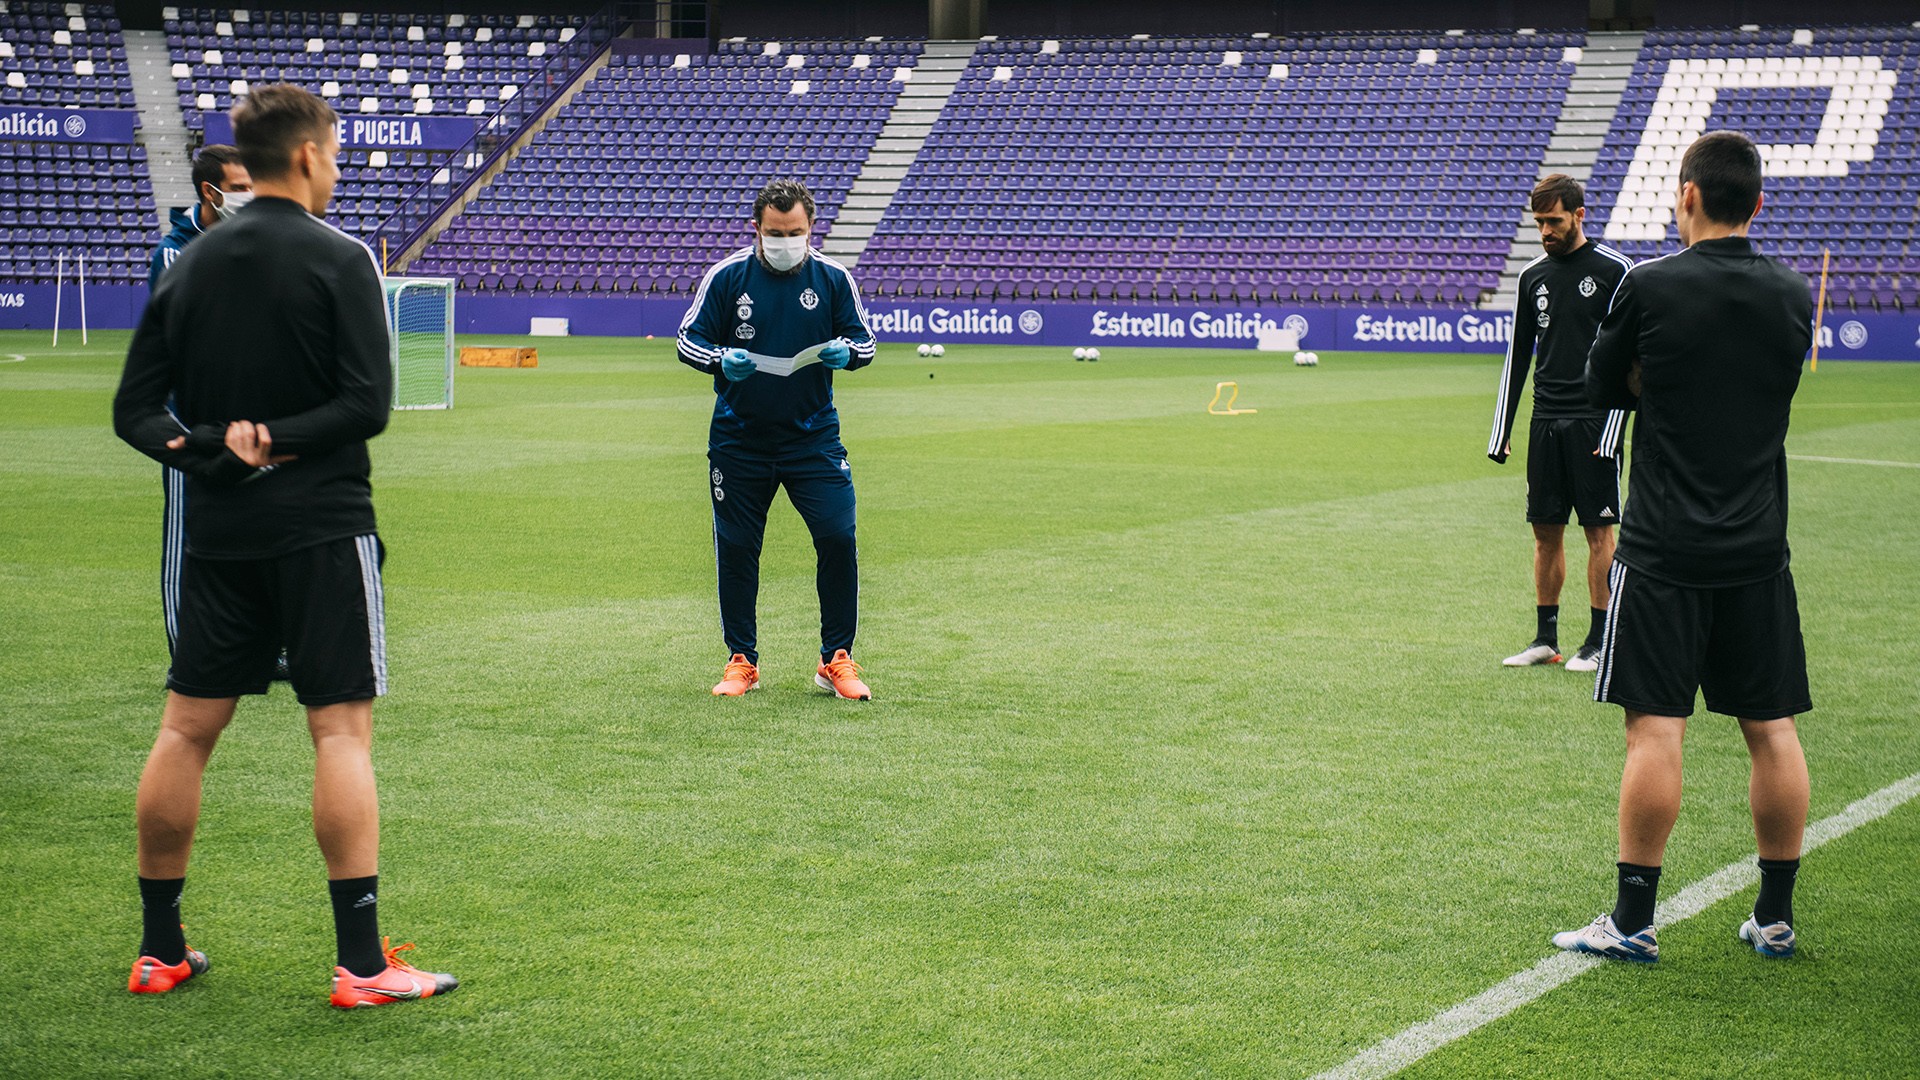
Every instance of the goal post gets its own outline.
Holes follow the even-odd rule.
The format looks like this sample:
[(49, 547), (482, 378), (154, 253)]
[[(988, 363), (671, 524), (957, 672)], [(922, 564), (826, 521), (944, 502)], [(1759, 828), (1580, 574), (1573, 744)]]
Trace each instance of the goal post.
[(454, 327), (454, 280), (446, 278), (390, 277), (384, 279), (390, 334), (390, 353), (394, 376), (393, 409), (446, 409), (452, 407), (455, 358)]

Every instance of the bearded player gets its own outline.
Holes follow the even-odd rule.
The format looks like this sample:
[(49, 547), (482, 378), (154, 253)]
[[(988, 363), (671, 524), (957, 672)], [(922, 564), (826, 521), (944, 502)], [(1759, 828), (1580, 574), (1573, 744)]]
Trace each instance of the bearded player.
[(1587, 399), (1585, 379), (1587, 356), (1616, 286), (1632, 263), (1627, 257), (1584, 236), (1584, 189), (1570, 177), (1558, 173), (1541, 179), (1531, 193), (1530, 204), (1545, 253), (1522, 269), (1512, 337), (1499, 386), (1488, 457), (1503, 465), (1511, 452), (1511, 434), (1529, 365), (1535, 369), (1533, 411), (1529, 430), (1527, 515), (1534, 537), (1533, 575), (1536, 592), (1536, 635), (1526, 648), (1502, 662), (1511, 667), (1560, 662), (1558, 632), (1560, 597), (1566, 574), (1564, 535), (1570, 515), (1576, 513), (1588, 546), (1587, 577), (1591, 617), (1586, 639), (1565, 666), (1572, 671), (1595, 671), (1606, 624), (1608, 581), (1620, 512), (1618, 451), (1626, 413), (1596, 409)]

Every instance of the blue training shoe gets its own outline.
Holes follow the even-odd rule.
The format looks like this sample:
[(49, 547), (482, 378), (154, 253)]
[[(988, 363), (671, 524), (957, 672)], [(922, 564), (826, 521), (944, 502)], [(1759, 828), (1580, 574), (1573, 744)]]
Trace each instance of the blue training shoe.
[(1764, 927), (1759, 926), (1756, 919), (1751, 916), (1739, 927), (1738, 934), (1740, 940), (1750, 943), (1757, 954), (1770, 958), (1790, 958), (1796, 953), (1795, 932), (1787, 922), (1777, 922)]
[(1598, 917), (1585, 928), (1554, 934), (1551, 940), (1553, 945), (1564, 950), (1635, 962), (1650, 963), (1658, 961), (1658, 948), (1654, 929), (1651, 925), (1631, 935), (1621, 935), (1608, 912)]

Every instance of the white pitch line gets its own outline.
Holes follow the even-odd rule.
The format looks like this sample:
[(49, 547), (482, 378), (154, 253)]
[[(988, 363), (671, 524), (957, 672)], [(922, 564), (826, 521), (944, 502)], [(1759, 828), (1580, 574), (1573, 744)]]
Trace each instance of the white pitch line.
[[(1606, 961), (1593, 955), (1557, 952), (1485, 991), (1370, 1048), (1340, 1066), (1317, 1075), (1313, 1080), (1379, 1080), (1401, 1071), (1436, 1050), (1510, 1014)], [(1807, 852), (1880, 818), (1920, 794), (1920, 773), (1912, 774), (1858, 800), (1837, 813), (1808, 826), (1803, 850)], [(1730, 865), (1687, 887), (1660, 907), (1655, 926), (1662, 927), (1691, 917), (1750, 886), (1758, 877), (1757, 867), (1748, 860)]]
[(1788, 458), (1792, 460), (1818, 462), (1920, 469), (1920, 463), (1912, 462), (1895, 461), (1789, 454)]

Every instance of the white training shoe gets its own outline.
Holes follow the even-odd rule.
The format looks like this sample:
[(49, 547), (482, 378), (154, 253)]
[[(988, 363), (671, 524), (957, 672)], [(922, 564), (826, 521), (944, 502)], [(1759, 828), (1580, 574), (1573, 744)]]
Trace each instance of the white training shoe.
[(1759, 926), (1756, 919), (1751, 916), (1739, 928), (1738, 935), (1741, 940), (1751, 944), (1755, 952), (1764, 957), (1775, 958), (1791, 958), (1796, 951), (1795, 934), (1791, 926), (1783, 921), (1764, 927)]
[(1564, 950), (1635, 962), (1652, 963), (1658, 960), (1658, 949), (1654, 929), (1651, 925), (1632, 935), (1620, 935), (1609, 913), (1600, 916), (1582, 929), (1554, 934), (1551, 939), (1552, 944)]
[(1505, 658), (1502, 662), (1505, 667), (1520, 667), (1561, 662), (1561, 656), (1556, 647), (1536, 642), (1515, 655)]
[(1573, 658), (1566, 659), (1565, 670), (1576, 672), (1594, 672), (1598, 670), (1600, 652), (1596, 646), (1582, 645)]

